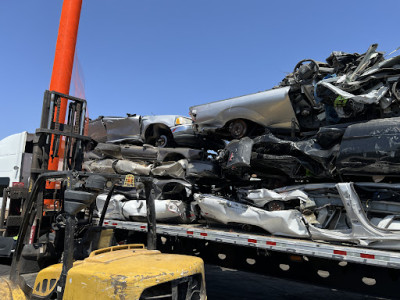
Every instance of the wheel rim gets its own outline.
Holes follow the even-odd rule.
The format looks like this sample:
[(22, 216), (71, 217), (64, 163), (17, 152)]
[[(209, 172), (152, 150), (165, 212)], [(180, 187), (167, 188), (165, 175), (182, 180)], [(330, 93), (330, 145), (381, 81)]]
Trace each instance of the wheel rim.
[(241, 120), (237, 120), (237, 121), (232, 122), (229, 129), (232, 136), (232, 137), (236, 138), (240, 138), (244, 136), (246, 132), (247, 127), (245, 122)]
[(168, 139), (166, 135), (160, 135), (157, 139), (155, 143), (155, 146), (160, 147), (162, 148), (166, 146), (168, 142)]

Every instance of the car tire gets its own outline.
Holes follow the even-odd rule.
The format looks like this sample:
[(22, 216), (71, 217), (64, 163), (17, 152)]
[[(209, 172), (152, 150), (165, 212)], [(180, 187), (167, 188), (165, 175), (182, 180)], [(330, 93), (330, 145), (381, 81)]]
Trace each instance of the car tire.
[(170, 143), (170, 138), (165, 134), (160, 134), (160, 136), (156, 138), (155, 142), (155, 146), (158, 147), (162, 148), (167, 147)]
[(245, 136), (247, 132), (248, 128), (247, 122), (241, 119), (235, 119), (237, 120), (233, 120), (229, 125), (229, 132), (233, 139), (239, 139)]
[(154, 146), (162, 148), (171, 147), (175, 146), (174, 145), (173, 137), (171, 133), (169, 131), (165, 130), (160, 130), (154, 140), (153, 143)]

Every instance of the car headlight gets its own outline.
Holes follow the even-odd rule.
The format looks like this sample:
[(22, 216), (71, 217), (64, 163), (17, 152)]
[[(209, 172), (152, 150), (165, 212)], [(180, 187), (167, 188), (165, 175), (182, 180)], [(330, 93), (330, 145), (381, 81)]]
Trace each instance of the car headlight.
[(191, 124), (192, 122), (189, 118), (181, 117), (177, 117), (175, 120), (175, 126), (180, 125), (182, 125)]

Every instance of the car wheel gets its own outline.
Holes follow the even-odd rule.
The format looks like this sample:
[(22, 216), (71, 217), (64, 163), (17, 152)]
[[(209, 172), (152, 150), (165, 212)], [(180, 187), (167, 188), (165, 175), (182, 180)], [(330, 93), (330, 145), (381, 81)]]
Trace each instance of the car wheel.
[(145, 139), (145, 143), (148, 144), (158, 147), (162, 148), (169, 147), (173, 147), (174, 143), (172, 134), (167, 130), (165, 129), (156, 129), (153, 131), (154, 130), (149, 131), (148, 135)]
[(158, 147), (163, 148), (167, 146), (169, 142), (169, 140), (167, 136), (168, 135), (162, 134), (156, 139), (155, 144), (155, 146)]
[(239, 119), (232, 121), (229, 125), (229, 131), (232, 137), (236, 139), (239, 139), (245, 136), (247, 132), (248, 127), (246, 122), (245, 121), (241, 119)]
[(157, 134), (154, 140), (154, 146), (162, 148), (169, 147), (173, 147), (174, 145), (173, 137), (172, 135), (169, 131), (165, 130), (160, 130)]

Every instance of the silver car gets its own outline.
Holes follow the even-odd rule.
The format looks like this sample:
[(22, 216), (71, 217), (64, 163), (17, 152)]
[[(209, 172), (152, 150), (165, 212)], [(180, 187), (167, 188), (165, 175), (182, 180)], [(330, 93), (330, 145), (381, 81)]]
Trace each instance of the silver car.
[(211, 137), (204, 137), (195, 133), (193, 129), (192, 120), (187, 117), (176, 115), (165, 115), (151, 116), (129, 115), (126, 117), (105, 117), (101, 116), (96, 119), (89, 122), (89, 136), (97, 142), (143, 144), (148, 144), (160, 147), (173, 147), (177, 146), (181, 147), (202, 148), (215, 150), (223, 148), (225, 144), (222, 140)]
[[(150, 144), (155, 146), (164, 147), (173, 146), (180, 143), (180, 137), (185, 132), (187, 139), (195, 138), (192, 128), (192, 122), (190, 118), (176, 115), (142, 116), (136, 114), (132, 115), (128, 114), (128, 117), (107, 117), (101, 116), (96, 119), (89, 122), (89, 136), (97, 142), (119, 143)], [(175, 140), (174, 132), (180, 133)]]
[(209, 103), (190, 107), (190, 114), (194, 122), (194, 131), (203, 134), (218, 133), (221, 135), (230, 136), (237, 139), (249, 134), (252, 131), (266, 127), (290, 130), (294, 121), (296, 121), (296, 116), (289, 97), (289, 93), (290, 87), (283, 87), (252, 94)]

